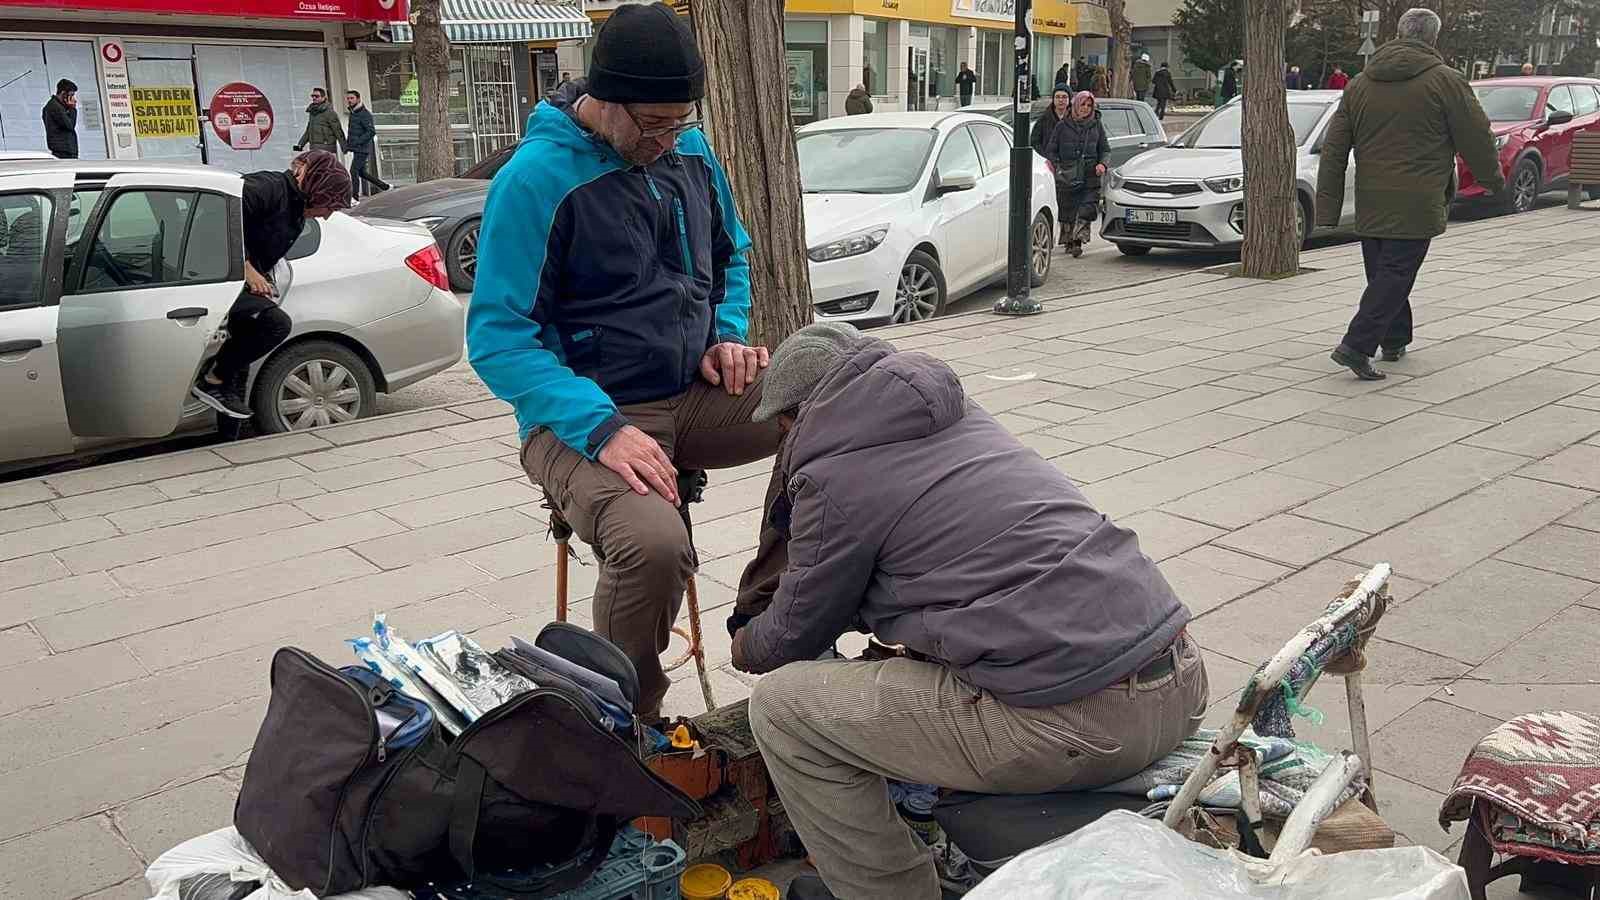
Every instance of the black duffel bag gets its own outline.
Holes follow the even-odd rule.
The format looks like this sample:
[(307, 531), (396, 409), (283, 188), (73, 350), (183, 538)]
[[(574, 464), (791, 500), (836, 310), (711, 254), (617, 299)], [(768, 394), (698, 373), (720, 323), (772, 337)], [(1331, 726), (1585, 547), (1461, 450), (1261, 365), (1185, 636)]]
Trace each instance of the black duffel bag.
[[(582, 884), (603, 863), (619, 825), (639, 816), (696, 818), (701, 807), (644, 767), (636, 750), (605, 726), (608, 721), (582, 688), (554, 677), (489, 711), (450, 742), (435, 721), (416, 729), (412, 715), (431, 713), (363, 668), (334, 669), (303, 650), (286, 646), (275, 653), (271, 668), (271, 700), (251, 755), (234, 813), (235, 827), (286, 885), (324, 897), (382, 884), (405, 889), (470, 881), (525, 900), (549, 896)], [(571, 658), (572, 646), (586, 648), (582, 664), (594, 668), (597, 659), (626, 658), (604, 639), (568, 625), (551, 625), (534, 644)], [(637, 697), (637, 682), (619, 681)]]

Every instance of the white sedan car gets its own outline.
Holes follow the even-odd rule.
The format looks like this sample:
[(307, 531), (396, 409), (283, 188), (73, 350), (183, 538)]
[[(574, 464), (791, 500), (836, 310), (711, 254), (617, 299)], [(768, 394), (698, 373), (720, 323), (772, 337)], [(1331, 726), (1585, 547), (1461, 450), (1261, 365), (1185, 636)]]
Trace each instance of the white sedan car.
[[(1166, 147), (1145, 152), (1118, 167), (1106, 180), (1101, 235), (1129, 256), (1142, 256), (1154, 247), (1213, 250), (1237, 248), (1243, 241), (1245, 178), (1242, 157), (1242, 103), (1235, 99), (1206, 116)], [(1312, 220), (1322, 145), (1342, 91), (1288, 91), (1287, 111), (1295, 145), (1295, 214), (1297, 233), (1302, 244), (1313, 234)], [(1354, 223), (1354, 160), (1350, 159), (1347, 171), (1341, 229)]]
[[(920, 321), (939, 315), (950, 301), (1006, 277), (1010, 134), (994, 117), (970, 113), (917, 112), (857, 115), (814, 122), (796, 131), (813, 299), (817, 318), (848, 321), (859, 326)], [(1033, 166), (1029, 263), (1032, 285), (1042, 285), (1049, 271), (1057, 217), (1052, 177), (1042, 159), (1030, 153)]]

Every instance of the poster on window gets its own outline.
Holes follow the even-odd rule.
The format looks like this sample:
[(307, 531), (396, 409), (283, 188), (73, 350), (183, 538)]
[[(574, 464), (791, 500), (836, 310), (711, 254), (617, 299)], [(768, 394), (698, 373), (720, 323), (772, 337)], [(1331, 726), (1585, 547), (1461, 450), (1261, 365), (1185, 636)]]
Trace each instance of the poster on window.
[(814, 113), (816, 91), (813, 70), (813, 51), (805, 50), (787, 50), (786, 54), (790, 112), (792, 116), (810, 116)]
[(199, 132), (194, 90), (192, 85), (143, 86), (132, 88), (132, 110), (136, 137), (140, 139), (184, 137), (197, 137)]
[(272, 132), (274, 125), (273, 111), (269, 100), (261, 90), (246, 82), (230, 82), (219, 89), (212, 97), (208, 109), (212, 129), (225, 144), (235, 150), (252, 150), (261, 148)]

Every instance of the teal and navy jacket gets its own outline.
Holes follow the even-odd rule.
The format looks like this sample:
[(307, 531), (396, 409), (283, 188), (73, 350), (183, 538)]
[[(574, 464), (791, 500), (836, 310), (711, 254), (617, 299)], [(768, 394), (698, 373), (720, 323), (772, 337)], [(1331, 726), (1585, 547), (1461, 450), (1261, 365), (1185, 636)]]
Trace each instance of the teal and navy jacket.
[(751, 240), (739, 220), (724, 171), (699, 129), (683, 133), (672, 151), (647, 167), (631, 167), (604, 141), (580, 127), (572, 110), (585, 85), (577, 80), (535, 108), (520, 146), (493, 179), (483, 215), (475, 287), (466, 322), (469, 362), (493, 393), (513, 406), (523, 441), (535, 428), (548, 428), (567, 445), (592, 459), (615, 432), (628, 423), (617, 407), (672, 397), (688, 389), (697, 378), (704, 351), (719, 341), (746, 342), (750, 297), (747, 255)]

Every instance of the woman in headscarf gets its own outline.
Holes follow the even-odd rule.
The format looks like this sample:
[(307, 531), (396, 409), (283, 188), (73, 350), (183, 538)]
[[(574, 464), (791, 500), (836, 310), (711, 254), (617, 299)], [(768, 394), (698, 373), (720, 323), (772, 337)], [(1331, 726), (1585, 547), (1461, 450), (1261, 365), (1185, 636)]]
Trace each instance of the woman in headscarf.
[(334, 153), (314, 149), (295, 158), (288, 171), (264, 171), (244, 175), (242, 190), (245, 288), (226, 316), (228, 337), (210, 366), (191, 389), (194, 396), (220, 413), (238, 419), (249, 418), (253, 411), (245, 394), (250, 366), (287, 338), (293, 322), (280, 305), (271, 272), (298, 238), (307, 218), (325, 219), (350, 205), (351, 187), (349, 175)]
[(1045, 155), (1054, 167), (1058, 193), (1058, 211), (1063, 227), (1062, 243), (1074, 257), (1082, 256), (1082, 245), (1088, 241), (1093, 220), (1097, 219), (1102, 176), (1106, 173), (1110, 149), (1093, 93), (1081, 92), (1072, 98), (1069, 115), (1058, 123), (1045, 142)]

